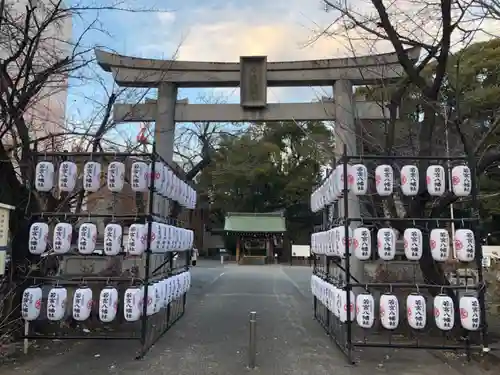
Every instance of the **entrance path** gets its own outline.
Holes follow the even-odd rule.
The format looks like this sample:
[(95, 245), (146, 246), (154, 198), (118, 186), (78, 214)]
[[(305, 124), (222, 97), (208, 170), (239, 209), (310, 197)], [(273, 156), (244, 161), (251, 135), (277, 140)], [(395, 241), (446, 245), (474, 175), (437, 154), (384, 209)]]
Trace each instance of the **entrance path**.
[[(188, 297), (187, 313), (150, 351), (142, 361), (133, 360), (132, 343), (112, 342), (95, 342), (82, 345), (63, 355), (43, 359), (35, 366), (28, 363), (15, 369), (12, 374), (50, 375), (56, 370), (66, 375), (98, 374), (143, 375), (232, 375), (244, 373), (267, 375), (332, 375), (371, 375), (375, 371), (381, 374), (414, 375), (459, 374), (426, 352), (409, 352), (399, 359), (382, 354), (378, 355), (375, 360), (362, 361), (358, 366), (348, 366), (344, 357), (325, 334), (319, 324), (313, 320), (309, 284), (311, 269), (306, 267), (220, 265), (214, 262), (202, 262), (193, 269), (193, 288)], [(248, 339), (248, 316), (250, 311), (257, 311), (257, 368), (253, 371), (246, 368)], [(8, 372), (0, 371), (4, 375), (12, 375)]]

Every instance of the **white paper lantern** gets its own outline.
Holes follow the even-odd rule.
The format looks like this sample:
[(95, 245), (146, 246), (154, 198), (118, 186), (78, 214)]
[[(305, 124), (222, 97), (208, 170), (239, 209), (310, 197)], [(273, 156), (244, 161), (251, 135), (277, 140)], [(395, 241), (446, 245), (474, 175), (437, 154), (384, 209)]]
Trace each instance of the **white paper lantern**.
[(405, 255), (408, 260), (420, 260), (422, 256), (423, 252), (423, 239), (422, 230), (415, 228), (407, 228), (404, 232), (404, 247)]
[(455, 317), (454, 312), (454, 304), (452, 298), (443, 294), (439, 294), (434, 299), (434, 316), (436, 325), (440, 330), (447, 331), (453, 329)]
[(372, 295), (367, 293), (362, 293), (364, 294), (359, 294), (356, 298), (356, 312), (357, 310), (356, 318), (357, 324), (362, 328), (368, 329), (372, 327), (374, 323), (375, 310), (375, 306), (374, 299)]
[(157, 289), (156, 284), (152, 284), (147, 287), (148, 296), (147, 294), (147, 302), (148, 300), (146, 314), (147, 315), (149, 316), (154, 314), (157, 312), (157, 308), (156, 303), (158, 302), (159, 298), (159, 296), (157, 299), (157, 293), (158, 293)]
[(101, 290), (99, 298), (99, 318), (101, 322), (107, 323), (111, 322), (116, 318), (118, 309), (118, 292), (116, 288), (107, 287)]
[(73, 162), (65, 161), (60, 164), (59, 170), (58, 183), (59, 190), (63, 192), (70, 192), (74, 190), (76, 185), (77, 177), (77, 165)]
[(471, 195), (472, 183), (471, 172), (469, 167), (464, 165), (460, 165), (453, 168), (451, 173), (452, 175), (452, 189), (455, 195), (460, 197), (467, 196)]
[(379, 196), (388, 196), (393, 193), (394, 185), (394, 172), (392, 166), (387, 164), (376, 166), (375, 173), (376, 190)]
[(356, 195), (366, 195), (368, 188), (368, 172), (366, 166), (362, 164), (356, 164), (352, 166), (353, 182), (351, 186), (351, 191)]
[(414, 196), (418, 194), (419, 186), (419, 171), (417, 166), (413, 165), (406, 165), (402, 167), (400, 176), (402, 193), (407, 196)]
[(342, 293), (342, 289), (338, 287), (336, 287), (334, 291), (334, 304), (335, 302), (334, 308), (334, 312), (333, 312), (336, 317), (340, 319), (343, 309)]
[(380, 228), (377, 233), (377, 242), (378, 254), (381, 259), (388, 261), (394, 259), (396, 252), (396, 238), (394, 230), (391, 228)]
[(42, 192), (48, 192), (53, 189), (54, 185), (55, 170), (54, 163), (46, 161), (42, 161), (37, 163), (35, 170), (35, 190)]
[(67, 292), (66, 288), (57, 287), (50, 289), (48, 296), (47, 303), (47, 316), (48, 320), (54, 321), (58, 321), (63, 319), (65, 315), (66, 310), (67, 296)]
[(186, 272), (187, 278), (187, 282), (188, 286), (187, 287), (187, 291), (189, 291), (191, 287), (191, 275), (190, 271), (188, 271)]
[(427, 190), (431, 196), (440, 196), (444, 194), (446, 185), (445, 180), (445, 171), (443, 166), (439, 165), (432, 165), (427, 168), (426, 176)]
[(166, 172), (165, 189), (166, 197), (170, 198), (172, 197), (173, 183), (174, 175), (172, 171), (168, 166)]
[(391, 294), (383, 294), (380, 298), (380, 317), (381, 325), (386, 329), (391, 330), (396, 329), (399, 323), (399, 304), (398, 300), (396, 296)]
[(168, 226), (165, 224), (161, 223), (160, 225), (161, 233), (161, 245), (160, 243), (161, 248), (161, 252), (165, 252), (167, 251), (168, 243)]
[(70, 223), (57, 223), (54, 229), (53, 242), (53, 249), (55, 253), (59, 254), (63, 254), (68, 252), (71, 248), (72, 233), (73, 229)]
[(155, 314), (159, 312), (162, 308), (162, 284), (159, 282), (157, 282), (153, 285), (155, 286), (154, 291), (154, 312)]
[(431, 253), (434, 260), (442, 262), (446, 261), (449, 257), (450, 249), (450, 240), (448, 230), (438, 228), (431, 230), (430, 235), (430, 243)]
[[(336, 186), (336, 194), (341, 195), (344, 193), (344, 164), (338, 164), (335, 169), (335, 173), (333, 176), (333, 181)], [(349, 190), (355, 181), (353, 173), (352, 166), (347, 163), (347, 189)]]
[(151, 231), (150, 248), (152, 252), (157, 253), (161, 252), (162, 234), (160, 223), (156, 222), (152, 222), (151, 225)]
[[(346, 291), (342, 289), (338, 293), (337, 298), (339, 298), (341, 302), (341, 307), (340, 314), (339, 318), (341, 322), (345, 322), (348, 320), (347, 311), (350, 310), (350, 313), (349, 320), (352, 321), (355, 319), (356, 311), (355, 306), (356, 298), (353, 292), (351, 290), (350, 293), (350, 300), (348, 305), (347, 297), (348, 295)], [(349, 310), (348, 306), (350, 306)]]
[(135, 223), (129, 227), (128, 238), (126, 250), (129, 255), (141, 255), (145, 252), (147, 243), (146, 244), (147, 234), (147, 226), (139, 223)]
[(83, 180), (83, 187), (85, 191), (94, 192), (98, 191), (100, 187), (101, 173), (101, 164), (93, 161), (88, 161), (90, 162), (85, 163), (84, 167)]
[(462, 296), (459, 301), (461, 324), (464, 329), (471, 331), (475, 331), (479, 329), (480, 323), (480, 308), (478, 299), (474, 296)]
[(29, 249), (31, 254), (35, 254), (37, 255), (42, 254), (46, 250), (48, 242), (48, 238), (49, 230), (48, 224), (43, 222), (35, 222), (30, 226), (29, 239)]
[(472, 262), (475, 258), (475, 239), (473, 231), (469, 229), (459, 229), (455, 231), (455, 247), (457, 259), (462, 262)]
[(126, 290), (124, 296), (124, 317), (126, 321), (138, 321), (142, 314), (143, 304), (143, 299), (144, 295), (143, 292), (143, 288), (131, 287)]
[(174, 200), (174, 201), (178, 201), (179, 198), (178, 193), (180, 181), (178, 177), (174, 174), (173, 173), (172, 183), (171, 194), (170, 198)]
[(97, 226), (92, 223), (84, 223), (80, 225), (78, 239), (78, 250), (81, 254), (88, 255), (93, 253), (95, 249), (96, 245), (97, 235)]
[(123, 189), (125, 182), (125, 164), (117, 161), (113, 161), (108, 165), (107, 182), (107, 188), (112, 192), (119, 192)]
[(145, 162), (137, 161), (132, 164), (131, 169), (131, 187), (133, 191), (138, 192), (146, 192), (149, 188), (150, 177), (149, 172), (149, 167)]
[(416, 330), (422, 330), (426, 325), (426, 320), (427, 316), (426, 309), (426, 303), (425, 299), (422, 295), (416, 294), (411, 294), (407, 296), (406, 304), (407, 310), (407, 319), (410, 327)]
[(21, 304), (21, 314), (23, 319), (28, 321), (32, 321), (37, 319), (40, 315), (42, 300), (42, 289), (39, 287), (28, 287), (23, 293)]
[(155, 170), (154, 175), (153, 177), (152, 170), (152, 165), (151, 163), (150, 170), (150, 171), (152, 178), (154, 177), (154, 184), (155, 190), (158, 194), (159, 193), (163, 190), (163, 185), (165, 184), (166, 178), (165, 174), (164, 173), (163, 163), (158, 161), (154, 164)]
[(171, 303), (173, 300), (174, 292), (174, 288), (173, 277), (169, 277), (167, 280), (167, 297), (168, 303)]
[(92, 309), (93, 303), (92, 294), (92, 290), (87, 287), (82, 288), (77, 288), (73, 297), (73, 304), (72, 308), (73, 318), (77, 321), (83, 321), (87, 320), (90, 316)]
[(371, 233), (369, 229), (363, 227), (359, 227), (353, 230), (353, 241), (354, 255), (357, 259), (362, 260), (368, 260), (371, 256)]
[(105, 255), (112, 256), (117, 255), (121, 252), (123, 229), (119, 224), (114, 223), (110, 223), (106, 225), (104, 233), (104, 251)]

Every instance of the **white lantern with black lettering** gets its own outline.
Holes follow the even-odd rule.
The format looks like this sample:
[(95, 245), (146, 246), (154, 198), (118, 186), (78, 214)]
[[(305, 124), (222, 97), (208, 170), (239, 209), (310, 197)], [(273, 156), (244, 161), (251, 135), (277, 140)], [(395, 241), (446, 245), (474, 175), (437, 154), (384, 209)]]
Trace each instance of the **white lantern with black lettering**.
[(392, 294), (383, 294), (380, 298), (380, 320), (381, 324), (385, 329), (392, 330), (397, 328), (399, 323), (399, 304), (398, 300), (396, 296)]
[(427, 168), (426, 175), (427, 190), (431, 196), (440, 196), (444, 194), (446, 185), (445, 180), (445, 171), (443, 166), (439, 165), (432, 165)]
[(430, 235), (430, 242), (431, 254), (434, 260), (442, 262), (446, 261), (449, 257), (450, 251), (450, 239), (448, 231), (445, 229), (438, 228), (431, 230)]
[(451, 330), (454, 326), (455, 317), (454, 312), (454, 304), (452, 298), (444, 294), (438, 294), (434, 299), (434, 317), (437, 328), (443, 331), (447, 331)]
[(32, 321), (37, 319), (40, 315), (42, 300), (42, 289), (39, 287), (30, 287), (24, 290), (21, 303), (21, 315), (24, 320), (28, 321)]
[(106, 225), (104, 232), (104, 254), (111, 256), (117, 255), (121, 252), (122, 241), (123, 229), (120, 224), (114, 223), (110, 223)]
[(55, 168), (53, 163), (48, 161), (42, 161), (37, 163), (35, 170), (35, 190), (42, 192), (48, 192), (53, 189), (54, 186)]
[(35, 222), (30, 226), (29, 237), (29, 250), (31, 254), (41, 255), (47, 248), (48, 241), (49, 227), (47, 223), (41, 222)]
[(129, 228), (127, 245), (126, 250), (129, 255), (142, 255), (146, 249), (147, 227), (146, 225), (138, 223), (133, 223)]
[(393, 193), (394, 185), (394, 172), (392, 166), (387, 164), (383, 164), (376, 167), (375, 172), (375, 176), (376, 190), (379, 196), (388, 196)]
[(161, 229), (160, 223), (156, 222), (152, 222), (151, 230), (150, 247), (151, 251), (155, 253), (157, 253), (162, 252), (161, 247), (162, 239), (162, 235), (163, 233)]
[(69, 161), (65, 161), (60, 164), (59, 170), (58, 183), (59, 190), (63, 192), (70, 192), (74, 190), (76, 185), (77, 177), (77, 165), (73, 162)]
[(419, 171), (417, 166), (413, 165), (406, 165), (401, 168), (400, 180), (401, 182), (401, 189), (403, 194), (407, 196), (414, 196), (418, 194), (419, 186)]
[(357, 323), (361, 328), (368, 329), (372, 327), (374, 323), (375, 312), (374, 299), (372, 295), (367, 293), (361, 293), (356, 298), (356, 312), (357, 310), (356, 319)]
[(366, 260), (370, 259), (371, 255), (371, 233), (369, 229), (363, 227), (359, 227), (353, 230), (353, 243), (352, 243), (354, 255), (357, 259), (362, 260)]
[(158, 302), (157, 293), (158, 293), (156, 284), (150, 284), (152, 285), (148, 285), (148, 290), (147, 288), (148, 295), (147, 310), (146, 314), (149, 316), (155, 314), (157, 311), (157, 307), (156, 303)]
[(353, 182), (351, 186), (351, 191), (356, 195), (366, 195), (368, 188), (368, 174), (367, 167), (362, 164), (356, 164), (351, 167), (353, 178)]
[(117, 161), (113, 161), (108, 165), (107, 180), (107, 188), (112, 192), (119, 192), (123, 189), (125, 182), (125, 164)]
[(126, 290), (124, 296), (124, 316), (125, 320), (131, 322), (139, 320), (142, 313), (143, 299), (143, 292), (141, 288), (135, 287), (131, 287)]
[(394, 230), (391, 228), (380, 228), (377, 233), (377, 244), (378, 254), (381, 259), (388, 261), (394, 259), (396, 252), (396, 238)]
[(107, 287), (100, 291), (99, 302), (99, 318), (101, 322), (107, 323), (111, 322), (116, 318), (118, 309), (118, 292), (116, 288), (111, 287)]
[(341, 295), (342, 289), (341, 287), (337, 286), (335, 290), (335, 298), (334, 315), (338, 318), (340, 318), (343, 308)]
[(455, 247), (457, 259), (462, 262), (472, 262), (475, 258), (475, 239), (473, 231), (469, 229), (459, 229), (455, 231)]
[(455, 166), (452, 170), (451, 175), (452, 173), (452, 189), (454, 194), (461, 197), (468, 196), (471, 194), (472, 185), (471, 172), (469, 167), (465, 165), (461, 165), (459, 166)]
[(92, 223), (84, 223), (80, 225), (78, 237), (78, 250), (80, 254), (88, 255), (93, 253), (95, 251), (97, 236), (97, 226)]
[(47, 316), (48, 320), (54, 321), (58, 321), (63, 319), (65, 315), (66, 310), (67, 298), (67, 289), (60, 287), (56, 287), (51, 289), (50, 289), (47, 300)]
[(93, 303), (92, 294), (92, 290), (87, 287), (77, 288), (74, 294), (73, 299), (72, 313), (73, 317), (76, 321), (83, 321), (87, 320), (90, 316), (92, 309)]
[(415, 228), (407, 228), (404, 232), (404, 247), (405, 255), (408, 260), (414, 260), (412, 261), (420, 260), (422, 256), (423, 252), (423, 239), (422, 230)]
[(56, 254), (63, 254), (68, 252), (71, 248), (71, 244), (73, 228), (72, 228), (71, 224), (67, 223), (57, 223), (54, 229), (53, 242), (53, 249)]
[(83, 180), (83, 187), (85, 191), (91, 192), (95, 192), (99, 190), (101, 181), (101, 173), (102, 167), (100, 163), (94, 161), (90, 161), (85, 163), (84, 167)]
[(137, 162), (132, 163), (131, 170), (131, 176), (130, 181), (131, 187), (134, 192), (146, 192), (149, 188), (150, 176), (149, 169), (148, 165), (144, 162), (140, 161), (135, 161)]
[(478, 298), (474, 296), (462, 296), (459, 301), (461, 324), (464, 329), (471, 331), (475, 331), (479, 329), (480, 325), (480, 308)]
[(413, 293), (407, 296), (406, 304), (407, 310), (407, 317), (408, 323), (410, 327), (416, 330), (420, 330), (425, 328), (427, 315), (426, 308), (426, 303), (425, 299), (422, 295)]

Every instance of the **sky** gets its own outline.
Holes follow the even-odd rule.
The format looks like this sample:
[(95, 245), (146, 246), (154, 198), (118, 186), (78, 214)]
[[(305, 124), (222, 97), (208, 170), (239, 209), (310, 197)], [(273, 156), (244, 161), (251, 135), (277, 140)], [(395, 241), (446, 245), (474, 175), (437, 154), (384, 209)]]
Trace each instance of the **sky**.
[[(266, 55), (270, 61), (319, 59), (353, 56), (353, 47), (358, 55), (391, 51), (388, 44), (372, 42), (351, 37), (351, 43), (339, 36), (317, 36), (337, 18), (335, 11), (326, 12), (321, 0), (155, 0), (122, 0), (124, 6), (145, 10), (161, 10), (157, 12), (125, 12), (105, 10), (83, 12), (82, 17), (73, 19), (73, 38), (80, 36), (89, 23), (96, 19), (99, 30), (87, 32), (82, 42), (88, 46), (96, 45), (126, 55), (142, 57), (198, 61), (238, 61), (241, 55)], [(70, 118), (83, 121), (90, 116), (96, 101), (103, 101), (107, 98), (101, 84), (91, 82), (84, 85), (70, 85), (67, 111)], [(332, 96), (331, 87), (305, 87), (301, 88), (269, 88), (268, 102), (309, 102), (325, 95)], [(191, 103), (199, 102), (200, 97), (221, 96), (226, 102), (239, 103), (238, 89), (181, 89), (178, 98), (188, 98)], [(425, 33), (426, 25), (412, 20), (405, 20), (400, 25), (406, 32)], [(71, 0), (72, 5), (87, 6), (111, 4), (117, 0)], [(348, 0), (349, 5), (356, 11), (371, 14), (366, 0)], [(95, 72), (105, 79), (108, 90), (112, 81), (109, 73), (101, 72), (98, 67)], [(409, 0), (397, 0), (401, 8), (404, 2)], [(152, 92), (148, 96), (154, 97), (156, 93)]]

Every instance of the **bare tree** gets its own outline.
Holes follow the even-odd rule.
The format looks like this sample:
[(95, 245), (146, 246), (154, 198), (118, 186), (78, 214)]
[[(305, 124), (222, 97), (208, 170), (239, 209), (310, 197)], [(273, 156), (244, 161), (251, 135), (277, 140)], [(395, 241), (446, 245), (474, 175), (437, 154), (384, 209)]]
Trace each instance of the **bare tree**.
[[(137, 9), (126, 7), (122, 1), (117, 0), (103, 1), (101, 6), (85, 6), (77, 2), (66, 8), (62, 0), (42, 1), (31, 0), (24, 2), (14, 2), (0, 1), (0, 172), (3, 181), (0, 187), (0, 202), (15, 206), (9, 224), (12, 253), (8, 279), (0, 279), (0, 287), (3, 299), (7, 294), (12, 296), (9, 304), (14, 310), (7, 308), (1, 310), (0, 331), (13, 329), (12, 322), (17, 322), (21, 294), (28, 274), (35, 275), (43, 272), (40, 258), (32, 256), (28, 250), (29, 227), (32, 213), (44, 210), (54, 212), (61, 210), (68, 211), (71, 206), (81, 211), (85, 194), (81, 189), (71, 194), (46, 194), (42, 197), (30, 188), (31, 177), (34, 172), (33, 148), (37, 145), (38, 149), (69, 150), (95, 151), (125, 150), (132, 142), (120, 138), (120, 130), (112, 120), (112, 108), (117, 99), (126, 97), (139, 101), (148, 93), (144, 91), (126, 91), (107, 86), (94, 63), (94, 45), (86, 45), (86, 36), (90, 31), (106, 33), (98, 19), (87, 19), (91, 11), (130, 12), (155, 12), (155, 9)], [(102, 93), (94, 93), (93, 102), (94, 110), (91, 117), (74, 121), (64, 117), (65, 99), (70, 78), (83, 85), (90, 81), (101, 84)], [(77, 18), (89, 20), (81, 35), (71, 36), (71, 20)]]
[[(476, 173), (478, 177), (500, 161), (500, 147), (491, 144), (491, 136), (497, 132), (500, 122), (497, 109), (488, 116), (486, 129), (474, 126), (479, 121), (460, 107), (462, 88), (457, 72), (460, 66), (460, 54), (453, 55), (455, 49), (468, 45), (480, 29), (481, 21), (475, 15), (473, 2), (442, 0), (438, 2), (385, 2), (381, 0), (366, 1), (356, 9), (345, 1), (322, 0), (325, 5), (336, 17), (329, 27), (319, 35), (346, 40), (347, 45), (354, 51), (359, 46), (368, 47), (369, 53), (375, 53), (378, 45), (395, 52), (404, 72), (398, 84), (385, 87), (368, 87), (364, 91), (373, 100), (378, 100), (389, 109), (390, 116), (382, 124), (383, 130), (361, 125), (363, 129), (356, 135), (365, 151), (390, 155), (406, 154), (417, 157), (444, 154), (444, 133), (449, 132), (452, 153), (479, 158)], [(453, 203), (457, 201), (457, 197), (450, 193), (438, 198), (431, 197), (426, 190), (425, 176), (421, 173), (420, 190), (415, 198), (400, 197), (383, 199), (374, 194), (364, 203), (371, 215), (381, 217), (437, 217)], [(427, 244), (420, 265), (425, 280), (430, 284), (442, 285), (449, 283), (442, 268), (433, 259)], [(406, 223), (399, 222), (390, 224), (400, 232), (404, 231)], [(418, 60), (412, 58), (412, 48), (420, 48), (421, 54)], [(425, 170), (429, 163), (421, 160), (418, 165), (420, 170)], [(437, 289), (431, 293), (440, 293)]]
[[(238, 135), (243, 131), (245, 127), (237, 124), (229, 123), (195, 122), (196, 123), (180, 124), (176, 130), (175, 145), (174, 153), (181, 162), (181, 164), (188, 166), (188, 171), (185, 177), (189, 180), (193, 179), (200, 172), (210, 163), (212, 151), (216, 148), (222, 137), (229, 137)], [(227, 102), (227, 97), (223, 95), (217, 96), (212, 95), (203, 95), (199, 96), (198, 101), (204, 104), (222, 104)]]

